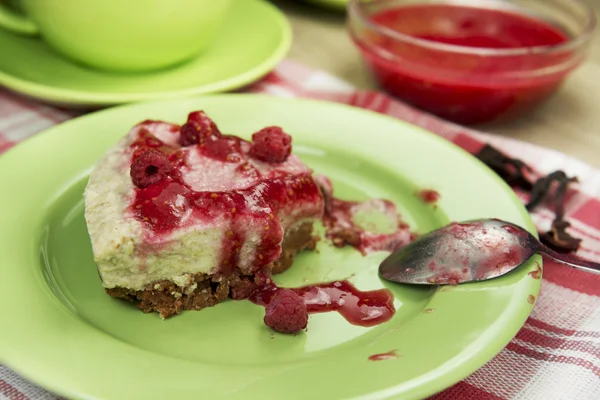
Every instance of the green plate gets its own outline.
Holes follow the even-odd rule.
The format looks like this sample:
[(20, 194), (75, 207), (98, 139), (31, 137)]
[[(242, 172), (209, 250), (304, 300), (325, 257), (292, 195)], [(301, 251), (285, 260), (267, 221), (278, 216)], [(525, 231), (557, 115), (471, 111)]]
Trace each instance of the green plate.
[(235, 1), (229, 16), (216, 41), (203, 55), (180, 66), (156, 72), (139, 74), (122, 74), (93, 70), (70, 61), (55, 52), (40, 39), (15, 35), (0, 29), (0, 85), (43, 101), (61, 105), (91, 107), (139, 101), (164, 99), (231, 90), (247, 85), (267, 74), (286, 56), (291, 44), (291, 28), (285, 16), (268, 2), (260, 0)]
[[(528, 276), (538, 258), (498, 280), (436, 289), (384, 283), (377, 276), (377, 265), (387, 255), (382, 252), (363, 257), (352, 248), (337, 249), (322, 241), (317, 252), (300, 254), (291, 270), (276, 278), (285, 287), (347, 278), (363, 291), (388, 286), (394, 293), (397, 312), (389, 322), (370, 328), (350, 325), (336, 313), (310, 315), (308, 332), (295, 336), (275, 334), (262, 324), (263, 309), (246, 301), (229, 301), (198, 312), (189, 312), (165, 321), (104, 294), (93, 260), (83, 215), (82, 194), (89, 171), (104, 151), (139, 121), (147, 118), (182, 121), (190, 110), (203, 109), (217, 121), (221, 130), (247, 137), (264, 126), (278, 124), (294, 135), (294, 151), (317, 172), (332, 178), (338, 198), (359, 200), (380, 196), (395, 201), (405, 218), (417, 230), (423, 233), (452, 221), (494, 216), (535, 229), (524, 207), (508, 186), (476, 159), (445, 140), (416, 127), (376, 113), (333, 103), (239, 94), (210, 96), (167, 102), (137, 104), (102, 111), (70, 121), (39, 134), (0, 157), (3, 194), (0, 198), (0, 308), (3, 322), (0, 331), (0, 361), (35, 382), (65, 396), (88, 399), (254, 399), (423, 398), (449, 386), (475, 371), (502, 349), (519, 330), (533, 307), (528, 300), (537, 295), (541, 281)], [(434, 188), (442, 195), (437, 207), (420, 202), (415, 194), (421, 188)], [(399, 358), (373, 362), (368, 356), (396, 349)]]

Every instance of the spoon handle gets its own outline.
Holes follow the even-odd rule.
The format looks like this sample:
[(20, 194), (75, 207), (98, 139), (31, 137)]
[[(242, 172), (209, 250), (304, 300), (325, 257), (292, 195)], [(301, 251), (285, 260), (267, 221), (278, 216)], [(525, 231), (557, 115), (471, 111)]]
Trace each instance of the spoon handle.
[(600, 263), (584, 260), (577, 257), (566, 254), (557, 253), (557, 252), (540, 243), (539, 248), (540, 253), (544, 254), (550, 257), (559, 262), (584, 271), (595, 273), (600, 275)]

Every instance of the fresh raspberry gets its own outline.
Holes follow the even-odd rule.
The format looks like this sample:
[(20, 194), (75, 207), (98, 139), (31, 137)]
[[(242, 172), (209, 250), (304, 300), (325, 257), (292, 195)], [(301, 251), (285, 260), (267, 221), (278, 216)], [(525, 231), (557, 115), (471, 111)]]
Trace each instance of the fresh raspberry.
[(291, 146), (292, 138), (279, 127), (273, 126), (271, 127), (267, 127), (253, 134), (253, 144), (250, 151), (250, 155), (263, 161), (278, 163), (284, 162), (291, 153)]
[(136, 157), (131, 165), (130, 174), (132, 181), (137, 187), (142, 188), (158, 183), (160, 181), (171, 172), (172, 167), (166, 155), (161, 151), (153, 149), (147, 149)]
[(283, 289), (275, 294), (271, 301), (266, 307), (266, 314), (264, 318), (264, 323), (275, 330), (282, 333), (296, 333), (307, 327), (308, 314), (306, 305), (301, 297), (293, 291), (289, 289)]
[(181, 128), (179, 142), (183, 146), (188, 146), (196, 144), (202, 145), (208, 137), (213, 136), (220, 137), (221, 133), (215, 123), (202, 111), (197, 111), (189, 113), (187, 121)]

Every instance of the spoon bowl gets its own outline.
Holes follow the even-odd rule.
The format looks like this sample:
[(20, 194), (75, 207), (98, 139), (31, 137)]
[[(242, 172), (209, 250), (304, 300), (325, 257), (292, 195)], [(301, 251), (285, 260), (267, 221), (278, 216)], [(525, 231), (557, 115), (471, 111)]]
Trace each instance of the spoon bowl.
[(600, 273), (600, 264), (587, 261), (563, 254), (558, 254), (541, 243), (530, 233), (520, 226), (498, 219), (480, 219), (459, 223), (455, 222), (420, 237), (410, 244), (390, 254), (379, 266), (379, 275), (384, 279), (398, 283), (428, 285), (451, 285), (492, 279), (506, 274), (524, 263), (537, 253), (547, 255), (562, 263), (596, 273)]

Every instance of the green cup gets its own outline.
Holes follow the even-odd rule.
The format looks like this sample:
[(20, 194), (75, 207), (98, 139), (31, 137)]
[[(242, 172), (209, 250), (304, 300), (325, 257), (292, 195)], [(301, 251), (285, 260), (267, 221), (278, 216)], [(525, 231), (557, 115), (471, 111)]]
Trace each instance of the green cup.
[[(138, 72), (164, 68), (190, 59), (200, 54), (212, 42), (224, 20), (232, 0), (27, 0), (13, 1), (12, 6), (0, 1), (0, 27), (16, 33), (28, 35), (39, 35), (58, 52), (71, 59), (98, 69), (131, 72)], [(22, 14), (16, 9), (22, 9)]]

